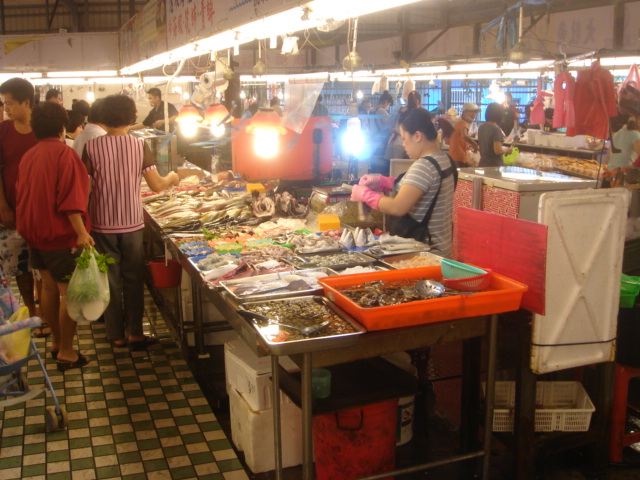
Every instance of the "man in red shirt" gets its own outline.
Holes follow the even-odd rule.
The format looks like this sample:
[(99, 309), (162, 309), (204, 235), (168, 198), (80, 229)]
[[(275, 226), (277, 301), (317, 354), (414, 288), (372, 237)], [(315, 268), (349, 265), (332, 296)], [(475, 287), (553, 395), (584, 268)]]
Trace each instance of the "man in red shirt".
[(75, 270), (75, 259), (81, 252), (81, 246), (94, 245), (94, 241), (87, 231), (88, 217), (87, 209), (89, 192), (89, 180), (86, 168), (75, 151), (64, 143), (65, 127), (68, 122), (67, 113), (61, 105), (50, 102), (45, 102), (34, 109), (31, 122), (38, 143), (24, 155), (20, 164), (17, 185), (17, 228), (29, 245), (29, 260), (33, 268), (39, 270), (43, 281), (41, 308), (44, 319), (48, 321), (53, 332), (52, 355), (57, 361), (58, 371), (85, 366), (90, 361), (87, 357), (73, 350), (73, 342), (77, 323), (71, 319), (67, 311), (65, 297), (68, 285), (68, 278)]
[[(20, 293), (31, 317), (36, 315), (33, 274), (29, 271), (27, 244), (16, 230), (16, 185), (20, 161), (24, 153), (38, 143), (30, 124), (32, 108), (34, 104), (34, 86), (23, 78), (12, 78), (0, 85), (0, 93), (4, 101), (7, 120), (0, 123), (0, 168), (2, 172), (2, 180), (0, 184), (0, 254), (2, 270), (6, 277), (15, 276)], [(43, 325), (41, 332), (46, 336), (51, 331)]]

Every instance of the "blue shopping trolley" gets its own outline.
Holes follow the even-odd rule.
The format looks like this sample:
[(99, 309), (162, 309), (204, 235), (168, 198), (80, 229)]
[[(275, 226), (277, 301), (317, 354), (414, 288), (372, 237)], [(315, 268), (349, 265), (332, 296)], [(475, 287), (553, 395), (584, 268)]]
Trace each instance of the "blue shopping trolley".
[[(47, 432), (65, 429), (68, 423), (67, 409), (59, 403), (47, 372), (34, 340), (30, 337), (29, 344), (29, 351), (26, 357), (14, 362), (9, 363), (0, 356), (0, 408), (6, 407), (34, 399), (44, 392), (44, 388), (34, 388), (30, 387), (25, 376), (22, 371), (22, 367), (35, 357), (43, 373), (47, 389), (51, 392), (54, 404), (45, 408), (45, 423)], [(0, 337), (25, 329), (39, 327), (43, 321), (38, 317), (33, 317), (13, 322), (8, 321), (12, 314), (18, 310), (20, 306), (4, 277), (0, 274)]]

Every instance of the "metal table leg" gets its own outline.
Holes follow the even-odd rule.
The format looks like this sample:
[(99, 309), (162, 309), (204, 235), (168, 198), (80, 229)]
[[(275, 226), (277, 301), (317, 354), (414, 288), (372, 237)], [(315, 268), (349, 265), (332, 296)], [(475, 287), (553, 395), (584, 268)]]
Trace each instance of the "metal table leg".
[(303, 457), (303, 480), (313, 480), (314, 473), (313, 470), (313, 450), (312, 427), (312, 401), (311, 394), (312, 362), (311, 353), (304, 353), (303, 356), (301, 376), (302, 416)]
[(486, 387), (485, 398), (485, 423), (483, 447), (485, 453), (482, 465), (482, 480), (489, 480), (489, 471), (491, 455), (491, 444), (493, 429), (493, 416), (495, 393), (495, 374), (497, 359), (497, 335), (498, 315), (491, 315), (489, 330), (489, 335), (488, 358)]
[(282, 454), (281, 431), (280, 389), (279, 374), (279, 361), (277, 356), (273, 355), (271, 357), (272, 381), (272, 396), (273, 418), (274, 449), (275, 453), (275, 466), (276, 480), (282, 480), (283, 476), (282, 467)]

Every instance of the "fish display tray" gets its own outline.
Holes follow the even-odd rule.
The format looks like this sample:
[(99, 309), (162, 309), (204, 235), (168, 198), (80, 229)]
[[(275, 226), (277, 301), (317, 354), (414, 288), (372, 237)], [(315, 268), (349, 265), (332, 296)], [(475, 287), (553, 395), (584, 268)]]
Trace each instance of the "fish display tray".
[[(588, 431), (592, 414), (595, 410), (594, 405), (580, 382), (536, 382), (536, 406), (534, 423), (536, 432), (569, 431), (577, 432)], [(515, 403), (515, 382), (509, 381), (497, 381), (495, 387), (495, 402), (493, 422), (493, 431), (500, 432), (514, 431)]]
[[(245, 319), (246, 322), (250, 323), (267, 346), (273, 355), (291, 355), (342, 347), (351, 346), (356, 343), (360, 335), (366, 331), (363, 327), (353, 320), (348, 314), (324, 297), (318, 296), (306, 296), (304, 297), (298, 297), (267, 301), (286, 302), (294, 302), (315, 301), (320, 302), (324, 305), (339, 317), (351, 325), (355, 330), (355, 332), (344, 334), (324, 336), (281, 342), (274, 342), (268, 339), (263, 333), (262, 329), (253, 321)], [(237, 307), (246, 310), (246, 306), (254, 304), (266, 303), (266, 301), (254, 302), (245, 302)]]
[(336, 272), (328, 268), (315, 268), (302, 270), (276, 273), (251, 277), (221, 281), (220, 285), (238, 302), (248, 301), (269, 300), (294, 297), (299, 296), (318, 295), (322, 293), (323, 287), (319, 285), (315, 288), (309, 287), (308, 289), (295, 291), (278, 291), (252, 294), (248, 295), (240, 294), (236, 293), (239, 287), (243, 287), (253, 285), (260, 283), (266, 284), (281, 280), (290, 275), (294, 275), (305, 276), (310, 273), (317, 272), (322, 272), (329, 276), (336, 275)]
[(422, 252), (403, 253), (401, 254), (385, 255), (377, 259), (383, 265), (390, 269), (404, 269), (396, 266), (395, 263), (406, 260), (410, 260), (414, 258), (426, 258), (434, 261), (439, 263), (443, 257), (434, 254), (429, 252), (422, 251)]
[(333, 264), (326, 267), (334, 269), (343, 269), (356, 266), (372, 265), (376, 260), (376, 259), (358, 252), (347, 251), (326, 253), (317, 253), (301, 254), (282, 258), (283, 261), (292, 265), (299, 269), (319, 267), (318, 263), (313, 261), (316, 257), (326, 257), (335, 255), (339, 255), (348, 260), (337, 264)]
[(468, 295), (459, 295), (414, 301), (395, 305), (367, 308), (362, 307), (340, 292), (340, 289), (361, 285), (366, 282), (379, 280), (390, 281), (433, 279), (442, 282), (441, 267), (425, 267), (413, 269), (392, 270), (381, 272), (323, 278), (318, 281), (324, 288), (325, 296), (335, 303), (370, 331), (412, 326), (463, 318), (507, 312), (519, 309), (523, 293), (527, 290), (527, 286), (498, 274), (493, 274), (488, 290)]

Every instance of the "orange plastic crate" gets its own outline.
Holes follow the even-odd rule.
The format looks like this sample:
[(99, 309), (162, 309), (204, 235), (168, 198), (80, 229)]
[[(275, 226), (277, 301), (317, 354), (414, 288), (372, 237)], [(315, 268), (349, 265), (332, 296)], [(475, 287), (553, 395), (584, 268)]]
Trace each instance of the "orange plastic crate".
[(527, 286), (496, 273), (492, 273), (488, 290), (468, 295), (461, 295), (410, 302), (397, 305), (368, 308), (363, 308), (344, 295), (338, 290), (376, 280), (389, 281), (432, 279), (443, 282), (440, 266), (438, 266), (412, 269), (394, 270), (343, 276), (324, 277), (318, 280), (324, 289), (325, 296), (334, 302), (368, 330), (380, 330), (419, 325), (449, 320), (507, 312), (519, 309), (523, 293), (527, 290)]

